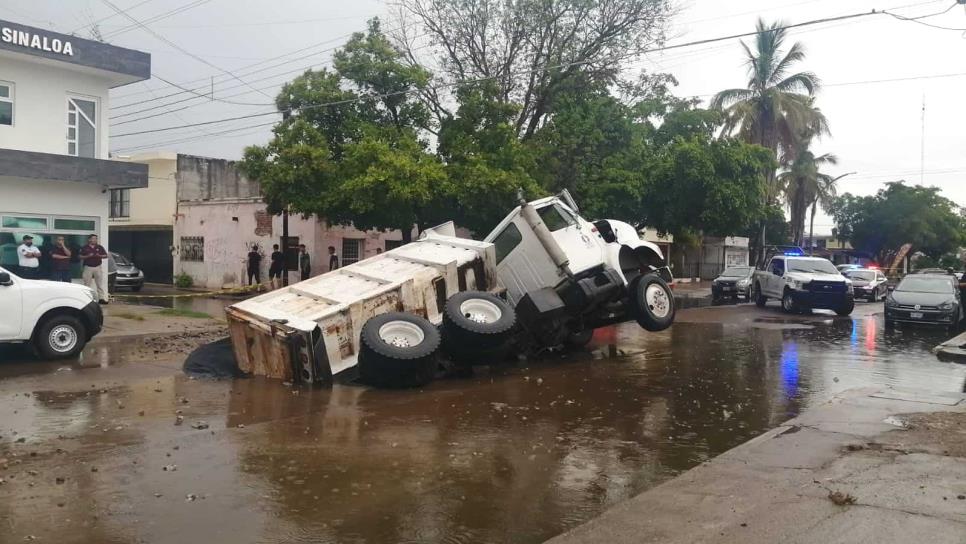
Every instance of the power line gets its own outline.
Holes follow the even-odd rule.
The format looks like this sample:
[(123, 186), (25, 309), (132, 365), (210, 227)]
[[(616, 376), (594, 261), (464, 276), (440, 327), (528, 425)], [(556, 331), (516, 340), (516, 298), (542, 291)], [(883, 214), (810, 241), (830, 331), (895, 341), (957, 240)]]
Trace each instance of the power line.
[[(222, 72), (230, 76), (236, 80), (246, 85), (250, 85), (231, 72), (219, 67), (200, 57), (186, 50), (179, 45), (153, 30), (140, 21), (119, 8), (109, 0), (102, 0), (102, 2), (110, 7), (118, 13), (158, 39), (190, 57), (204, 64)], [(261, 91), (257, 91), (267, 97), (269, 96)], [(249, 87), (254, 90), (254, 87)]]
[[(88, 28), (92, 28), (96, 27), (100, 23), (118, 16), (116, 12), (101, 18), (97, 20), (80, 26), (72, 30), (69, 34), (75, 34), (79, 31)], [(131, 11), (154, 0), (144, 0), (128, 8), (127, 7), (127, 11)]]
[[(142, 22), (144, 24), (151, 24), (158, 21), (184, 12), (195, 8), (210, 2), (212, 0), (196, 0), (189, 3), (160, 14), (150, 17)], [(111, 39), (121, 35), (139, 27), (140, 23), (135, 22), (135, 24), (129, 25), (113, 32), (109, 32), (104, 35), (105, 39)]]
[[(670, 50), (758, 35), (757, 30), (743, 33), (711, 38), (635, 51), (616, 56), (611, 60), (615, 61), (650, 52)], [(113, 136), (116, 138), (188, 128), (196, 126), (203, 126), (236, 120), (293, 112), (295, 108), (290, 109), (259, 113), (216, 120), (211, 120), (187, 125), (157, 128), (120, 134)], [(341, 105), (354, 102), (414, 93), (419, 90), (406, 90), (391, 93), (362, 95), (355, 98), (333, 102), (307, 105), (296, 110), (302, 110)], [(778, 27), (773, 30), (797, 28), (824, 23), (859, 18), (883, 13), (872, 11), (819, 19)], [(524, 75), (546, 70), (567, 68), (581, 65), (596, 61), (585, 60), (540, 67), (542, 68), (517, 71), (514, 75)], [(498, 75), (439, 85), (431, 88), (436, 90), (457, 85), (482, 82), (503, 77), (503, 75)]]

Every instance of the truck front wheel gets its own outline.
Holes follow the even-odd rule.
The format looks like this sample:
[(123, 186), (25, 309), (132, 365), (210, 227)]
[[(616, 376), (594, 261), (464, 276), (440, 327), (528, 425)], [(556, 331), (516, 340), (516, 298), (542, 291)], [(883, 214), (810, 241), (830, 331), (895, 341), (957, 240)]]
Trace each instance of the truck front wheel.
[(653, 274), (647, 274), (639, 279), (634, 285), (633, 296), (633, 303), (636, 320), (641, 327), (649, 331), (656, 332), (666, 329), (673, 324), (675, 309), (673, 294), (663, 279)]
[(799, 308), (795, 301), (791, 290), (786, 288), (783, 295), (782, 300), (782, 306), (783, 310), (787, 313), (793, 313), (797, 312)]
[(847, 299), (842, 305), (835, 310), (836, 314), (840, 316), (847, 316), (851, 314), (854, 309), (854, 299)]
[(87, 340), (87, 330), (82, 321), (76, 317), (68, 314), (62, 314), (49, 317), (41, 325), (37, 331), (34, 340), (36, 350), (44, 359), (60, 359), (74, 357), (84, 348)]

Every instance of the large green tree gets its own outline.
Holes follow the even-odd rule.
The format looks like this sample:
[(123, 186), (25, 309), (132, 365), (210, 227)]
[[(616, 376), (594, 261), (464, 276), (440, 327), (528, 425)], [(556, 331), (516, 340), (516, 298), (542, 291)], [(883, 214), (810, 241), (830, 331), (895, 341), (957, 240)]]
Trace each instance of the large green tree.
[(784, 164), (784, 171), (778, 175), (777, 182), (781, 189), (790, 213), (791, 236), (793, 245), (802, 246), (804, 241), (805, 217), (810, 206), (812, 210), (812, 219), (814, 220), (815, 207), (820, 200), (827, 206), (829, 195), (835, 192), (833, 177), (820, 171), (822, 167), (839, 163), (837, 157), (832, 154), (815, 155), (810, 148), (811, 140), (803, 137), (790, 162)]
[(321, 217), (332, 223), (353, 225), (361, 229), (399, 229), (408, 240), (414, 225), (423, 226), (436, 220), (432, 215), (445, 179), (444, 167), (422, 138), (420, 129), (428, 125), (430, 114), (414, 92), (427, 84), (429, 75), (426, 71), (402, 62), (401, 56), (382, 31), (378, 19), (373, 19), (365, 33), (356, 33), (334, 57), (334, 70), (308, 71), (283, 87), (275, 101), (285, 119), (275, 127), (273, 139), (267, 145), (247, 147), (241, 164), (246, 173), (261, 183), (264, 196), (276, 212), (282, 210)]
[(911, 244), (910, 254), (920, 252), (936, 259), (959, 248), (966, 242), (966, 223), (962, 210), (955, 203), (941, 195), (939, 189), (934, 187), (908, 186), (900, 182), (892, 182), (872, 196), (855, 196), (847, 193), (835, 199), (832, 209), (839, 237), (849, 241), (855, 249), (866, 252), (873, 256), (883, 265), (889, 264), (903, 244)]

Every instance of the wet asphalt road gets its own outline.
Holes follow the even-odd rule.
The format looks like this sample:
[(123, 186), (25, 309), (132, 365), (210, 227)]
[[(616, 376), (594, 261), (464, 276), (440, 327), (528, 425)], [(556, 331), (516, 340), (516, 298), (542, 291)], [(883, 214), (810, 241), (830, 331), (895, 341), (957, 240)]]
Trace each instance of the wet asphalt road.
[(539, 542), (579, 524), (613, 505), (775, 426), (836, 391), (867, 385), (900, 385), (939, 391), (963, 391), (966, 366), (940, 362), (928, 351), (946, 335), (927, 329), (882, 330), (881, 305), (860, 304), (851, 318), (828, 315), (784, 316), (777, 307), (729, 306), (680, 311), (672, 329), (651, 335), (630, 324), (617, 328), (618, 357), (606, 358), (599, 351), (478, 371), (473, 378), (440, 380), (419, 391), (382, 391), (347, 385), (324, 390), (294, 390), (263, 379), (228, 381), (190, 380), (179, 373), (180, 359), (126, 364), (122, 342), (92, 347), (81, 364), (9, 361), (0, 364), (0, 542), (22, 542), (31, 535), (41, 542), (264, 543), (313, 542)]

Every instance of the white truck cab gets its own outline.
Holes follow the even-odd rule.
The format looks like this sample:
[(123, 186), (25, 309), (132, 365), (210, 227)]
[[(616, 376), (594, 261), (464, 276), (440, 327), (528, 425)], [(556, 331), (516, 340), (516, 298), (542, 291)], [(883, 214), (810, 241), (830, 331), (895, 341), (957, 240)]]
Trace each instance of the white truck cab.
[(103, 315), (95, 294), (90, 288), (78, 284), (21, 278), (0, 266), (0, 343), (31, 343), (38, 354), (47, 359), (57, 359), (75, 356), (81, 351), (89, 340), (100, 331), (103, 325)]

